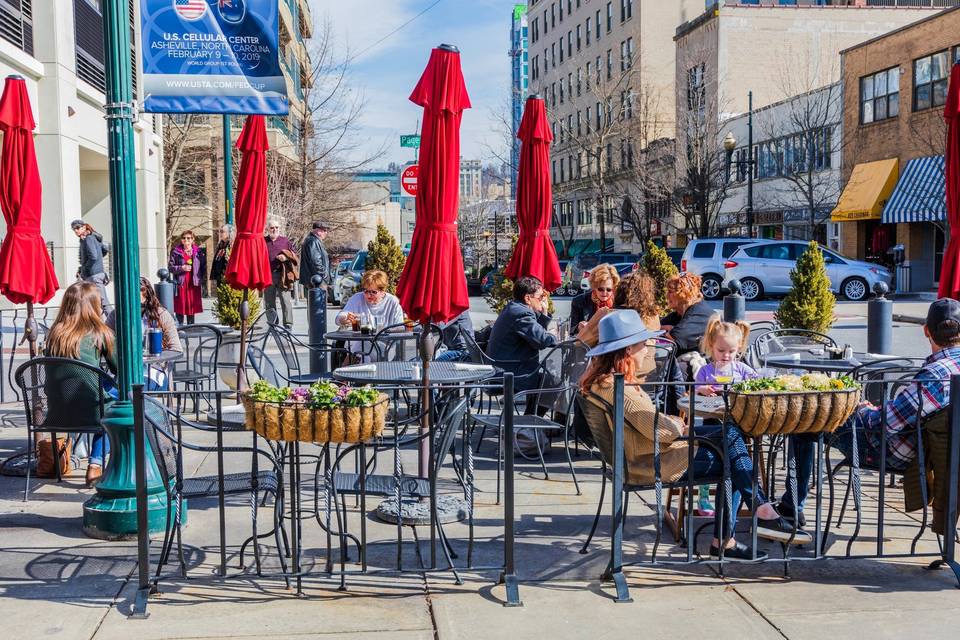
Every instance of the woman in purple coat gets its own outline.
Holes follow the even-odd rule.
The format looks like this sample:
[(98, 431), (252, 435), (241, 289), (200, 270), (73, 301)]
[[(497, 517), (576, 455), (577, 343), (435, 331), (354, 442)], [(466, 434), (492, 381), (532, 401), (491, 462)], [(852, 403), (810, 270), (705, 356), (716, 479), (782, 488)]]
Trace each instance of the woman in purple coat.
[(183, 324), (184, 318), (189, 325), (194, 323), (196, 314), (202, 312), (202, 302), (201, 283), (206, 277), (207, 268), (205, 252), (195, 244), (195, 235), (189, 230), (182, 233), (179, 244), (171, 252), (169, 263), (169, 270), (176, 280), (174, 308), (178, 322)]

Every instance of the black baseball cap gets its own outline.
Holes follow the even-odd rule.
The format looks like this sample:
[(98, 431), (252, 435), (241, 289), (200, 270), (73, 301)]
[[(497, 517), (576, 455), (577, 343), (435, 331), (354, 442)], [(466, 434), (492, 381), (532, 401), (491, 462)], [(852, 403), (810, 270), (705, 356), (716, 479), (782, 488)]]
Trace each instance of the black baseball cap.
[(960, 301), (950, 298), (941, 298), (932, 303), (928, 309), (925, 325), (933, 338), (939, 344), (956, 337), (960, 336)]

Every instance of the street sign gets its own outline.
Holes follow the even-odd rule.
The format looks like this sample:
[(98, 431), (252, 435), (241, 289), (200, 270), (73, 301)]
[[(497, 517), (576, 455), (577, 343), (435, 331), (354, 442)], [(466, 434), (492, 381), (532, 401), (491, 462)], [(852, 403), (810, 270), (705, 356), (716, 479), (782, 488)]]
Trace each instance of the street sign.
[(400, 147), (418, 148), (420, 145), (420, 141), (421, 139), (419, 135), (400, 135)]
[(404, 191), (411, 196), (416, 196), (417, 192), (418, 169), (418, 165), (414, 164), (409, 166), (404, 169), (401, 175), (401, 186)]

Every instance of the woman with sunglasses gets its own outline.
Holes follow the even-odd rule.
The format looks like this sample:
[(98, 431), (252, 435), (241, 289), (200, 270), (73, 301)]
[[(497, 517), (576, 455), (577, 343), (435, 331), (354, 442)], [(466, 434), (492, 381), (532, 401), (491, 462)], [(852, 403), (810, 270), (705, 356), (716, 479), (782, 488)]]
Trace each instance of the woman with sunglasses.
[[(378, 330), (391, 325), (399, 324), (404, 321), (404, 313), (396, 296), (387, 292), (389, 281), (387, 274), (379, 270), (372, 270), (364, 273), (361, 280), (361, 290), (350, 298), (336, 317), (336, 324), (345, 328), (350, 328), (356, 320), (363, 324), (365, 320), (373, 320)], [(359, 353), (363, 351), (362, 343), (355, 341), (349, 343), (348, 347), (352, 352)]]
[(599, 311), (601, 317), (613, 309), (614, 294), (620, 281), (619, 273), (612, 265), (603, 263), (591, 270), (589, 278), (590, 290), (575, 296), (571, 301), (570, 327), (572, 335), (577, 335)]

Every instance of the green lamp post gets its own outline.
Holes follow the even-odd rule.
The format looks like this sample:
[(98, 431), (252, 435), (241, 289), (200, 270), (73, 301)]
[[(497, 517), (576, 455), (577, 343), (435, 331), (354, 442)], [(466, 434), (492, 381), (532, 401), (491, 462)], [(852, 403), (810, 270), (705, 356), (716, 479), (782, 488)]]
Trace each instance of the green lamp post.
[[(141, 383), (143, 378), (142, 329), (139, 303), (139, 244), (136, 199), (134, 123), (136, 110), (132, 95), (132, 70), (130, 56), (130, 19), (127, 0), (105, 0), (103, 4), (106, 81), (106, 118), (108, 134), (108, 161), (112, 224), (117, 328), (117, 349), (119, 400), (112, 405), (102, 422), (111, 442), (111, 455), (95, 495), (85, 502), (83, 508), (83, 530), (92, 537), (110, 539), (133, 537), (137, 534), (137, 508), (134, 465), (134, 412), (130, 397), (133, 385)], [(169, 507), (159, 471), (148, 449), (146, 456), (147, 467), (148, 527), (151, 532), (164, 530)]]

